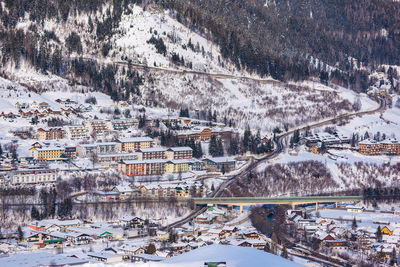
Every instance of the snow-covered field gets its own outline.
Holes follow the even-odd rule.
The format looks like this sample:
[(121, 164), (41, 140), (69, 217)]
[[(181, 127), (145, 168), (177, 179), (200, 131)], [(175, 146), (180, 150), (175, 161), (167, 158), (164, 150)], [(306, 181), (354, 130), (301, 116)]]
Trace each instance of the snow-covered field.
[[(202, 247), (180, 255), (165, 260), (161, 262), (150, 262), (142, 264), (123, 263), (112, 265), (116, 267), (134, 266), (143, 267), (166, 267), (170, 266), (181, 267), (193, 267), (204, 266), (204, 262), (226, 262), (226, 266), (233, 267), (247, 267), (252, 266), (256, 267), (267, 266), (280, 266), (284, 267), (289, 266), (301, 266), (298, 264), (290, 261), (278, 256), (258, 250), (254, 248), (215, 244), (208, 246)], [(98, 263), (83, 265), (86, 266), (107, 266), (104, 264)]]
[(393, 96), (393, 104), (391, 108), (389, 108), (382, 114), (377, 113), (372, 115), (367, 115), (360, 117), (356, 117), (352, 119), (345, 125), (335, 127), (340, 131), (347, 135), (351, 136), (352, 133), (357, 133), (361, 136), (364, 136), (365, 132), (369, 132), (371, 137), (380, 131), (381, 137), (383, 133), (389, 138), (393, 138), (400, 139), (400, 108), (394, 105), (399, 97), (400, 96)]
[[(381, 223), (400, 223), (400, 216), (389, 213), (371, 212), (364, 212), (360, 213), (348, 212), (345, 210), (327, 209), (323, 209), (318, 211), (322, 218), (341, 219), (348, 220), (351, 222), (355, 217), (357, 221), (362, 221), (358, 223), (361, 226), (366, 226), (377, 227)], [(315, 215), (315, 212), (312, 213)]]

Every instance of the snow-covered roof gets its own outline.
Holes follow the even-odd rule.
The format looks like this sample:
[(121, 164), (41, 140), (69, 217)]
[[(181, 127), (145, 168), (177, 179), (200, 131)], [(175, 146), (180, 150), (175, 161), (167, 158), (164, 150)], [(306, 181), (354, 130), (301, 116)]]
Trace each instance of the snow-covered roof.
[(15, 267), (21, 267), (44, 266), (56, 266), (73, 265), (77, 265), (84, 264), (88, 262), (87, 260), (74, 257), (68, 257), (64, 255), (60, 254), (53, 254), (46, 252), (40, 252), (38, 253), (28, 253), (30, 254), (23, 253), (11, 254), (7, 257), (0, 257), (0, 266)]
[(192, 151), (192, 148), (190, 147), (172, 147), (168, 148), (168, 151), (178, 152), (183, 151)]
[(145, 164), (162, 163), (166, 163), (167, 161), (168, 160), (160, 159), (151, 159), (147, 160), (124, 160), (123, 163), (128, 164)]
[(153, 140), (152, 138), (148, 137), (134, 137), (132, 138), (123, 138), (118, 140), (119, 142), (123, 143), (127, 143), (144, 142), (152, 142)]
[(142, 148), (137, 151), (140, 152), (145, 152), (143, 153), (148, 152), (165, 152), (166, 150), (166, 149), (159, 147), (152, 147), (150, 148)]
[(217, 163), (233, 162), (235, 162), (235, 160), (229, 157), (215, 157), (211, 158), (207, 158), (203, 160), (207, 160)]

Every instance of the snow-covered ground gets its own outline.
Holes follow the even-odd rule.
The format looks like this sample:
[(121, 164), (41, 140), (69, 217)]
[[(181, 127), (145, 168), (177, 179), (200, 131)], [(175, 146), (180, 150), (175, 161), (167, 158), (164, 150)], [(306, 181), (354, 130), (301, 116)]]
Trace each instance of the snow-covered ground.
[[(391, 213), (369, 212), (356, 213), (354, 212), (348, 212), (345, 210), (327, 209), (323, 209), (318, 211), (321, 217), (323, 218), (340, 219), (349, 220), (349, 224), (355, 217), (358, 222), (359, 226), (366, 226), (377, 227), (381, 223), (400, 223), (400, 216)], [(315, 212), (312, 214), (315, 215)]]
[(371, 115), (367, 115), (360, 117), (356, 117), (352, 119), (345, 125), (336, 127), (339, 131), (346, 135), (350, 136), (354, 133), (358, 133), (361, 137), (368, 131), (371, 137), (380, 131), (381, 137), (383, 133), (389, 138), (393, 138), (400, 139), (400, 108), (394, 105), (399, 97), (400, 96), (393, 96), (393, 103), (392, 107), (387, 109), (382, 115), (378, 113)]
[[(134, 266), (143, 267), (166, 267), (170, 266), (179, 267), (193, 267), (204, 266), (204, 262), (226, 262), (226, 266), (233, 267), (247, 267), (252, 266), (256, 267), (269, 266), (277, 266), (281, 267), (292, 266), (302, 266), (278, 256), (262, 251), (255, 249), (255, 248), (226, 245), (213, 244), (213, 245), (202, 247), (180, 255), (165, 260), (161, 262), (150, 262), (142, 264), (123, 263), (112, 265), (116, 267)], [(104, 264), (99, 263), (83, 265), (86, 266), (107, 266)]]

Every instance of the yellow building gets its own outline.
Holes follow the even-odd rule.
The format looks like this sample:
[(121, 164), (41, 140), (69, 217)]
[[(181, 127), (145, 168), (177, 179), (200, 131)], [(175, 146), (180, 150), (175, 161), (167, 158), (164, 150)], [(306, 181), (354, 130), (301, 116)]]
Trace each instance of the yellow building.
[(393, 233), (393, 229), (391, 229), (387, 226), (385, 226), (381, 229), (381, 233), (387, 235), (392, 235)]
[(157, 231), (157, 239), (160, 241), (167, 241), (169, 238), (169, 233), (167, 232), (161, 231)]
[(149, 137), (135, 137), (133, 138), (121, 139), (119, 140), (117, 145), (120, 152), (132, 152), (142, 148), (151, 148), (153, 145), (153, 139)]
[(60, 159), (65, 153), (65, 149), (60, 147), (44, 147), (40, 148), (36, 147), (32, 147), (30, 150), (30, 153), (32, 157), (36, 160), (49, 160)]
[(189, 166), (188, 161), (184, 160), (170, 160), (172, 161), (168, 161), (165, 165), (165, 172), (170, 173), (176, 173), (185, 172), (189, 171)]

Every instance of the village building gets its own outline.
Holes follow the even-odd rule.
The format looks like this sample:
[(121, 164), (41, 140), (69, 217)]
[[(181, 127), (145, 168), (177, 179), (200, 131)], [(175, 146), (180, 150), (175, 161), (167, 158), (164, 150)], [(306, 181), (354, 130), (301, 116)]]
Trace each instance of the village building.
[(170, 173), (181, 173), (189, 171), (189, 161), (187, 160), (181, 159), (183, 160), (170, 160), (165, 163), (165, 172)]
[(123, 261), (122, 255), (112, 253), (100, 252), (99, 253), (91, 252), (92, 253), (88, 253), (88, 257), (91, 259), (109, 264), (118, 263)]
[(135, 119), (114, 119), (116, 120), (111, 120), (112, 129), (116, 131), (120, 131), (125, 130), (132, 128), (137, 128), (138, 124), (138, 121)]
[(137, 153), (122, 153), (118, 154), (109, 154), (99, 155), (97, 156), (98, 160), (99, 163), (104, 166), (109, 167), (113, 166), (117, 166), (120, 161), (125, 161), (136, 160), (139, 158), (138, 157)]
[(160, 159), (150, 159), (148, 160), (131, 160), (121, 161), (118, 165), (118, 170), (128, 176), (133, 176), (154, 175), (161, 175), (165, 173), (165, 166), (166, 160)]
[(92, 120), (90, 121), (85, 121), (85, 126), (91, 134), (93, 132), (96, 133), (102, 133), (113, 130), (111, 122), (106, 120)]
[(98, 155), (113, 154), (117, 152), (117, 143), (115, 142), (103, 142), (103, 143), (83, 144), (78, 145), (77, 148), (77, 152), (78, 156), (83, 158), (92, 156), (93, 154)]
[(158, 159), (166, 159), (166, 149), (165, 149), (158, 147), (152, 147), (148, 148), (141, 148), (136, 151), (137, 155), (138, 153), (138, 158), (139, 160)]
[(145, 225), (145, 220), (142, 219), (136, 216), (126, 215), (119, 219), (119, 225), (126, 228), (134, 228), (143, 229)]
[(208, 127), (204, 127), (198, 126), (199, 127), (194, 127), (193, 129), (186, 131), (178, 132), (177, 135), (178, 139), (192, 139), (198, 141), (203, 141), (210, 140), (212, 135), (218, 138), (227, 139), (231, 138), (231, 137), (233, 133), (231, 129), (212, 129)]
[(65, 149), (65, 156), (68, 158), (75, 158), (76, 156), (76, 146), (66, 146)]
[(65, 148), (56, 146), (43, 146), (41, 147), (34, 147), (30, 148), (30, 154), (35, 160), (39, 161), (52, 160), (56, 160), (65, 159)]
[(172, 148), (168, 148), (166, 152), (167, 158), (168, 159), (174, 160), (183, 159), (191, 159), (193, 156), (193, 149), (189, 147), (170, 147)]
[(57, 174), (56, 170), (44, 169), (28, 169), (26, 170), (19, 170), (13, 171), (8, 175), (9, 179), (12, 184), (32, 184), (43, 183), (56, 182), (57, 178)]
[(228, 172), (234, 170), (236, 167), (236, 161), (233, 159), (229, 157), (217, 157), (213, 158), (207, 158), (203, 160), (205, 168), (210, 171), (223, 172)]
[(359, 153), (363, 154), (372, 155), (386, 154), (389, 155), (396, 155), (400, 154), (400, 143), (396, 140), (389, 140), (391, 139), (384, 140), (379, 142), (371, 139), (367, 139), (360, 142), (359, 143)]
[(144, 148), (149, 148), (153, 146), (153, 139), (149, 137), (135, 137), (131, 138), (126, 138), (117, 140), (117, 144), (119, 152), (133, 152), (139, 149)]
[(77, 140), (86, 139), (88, 136), (89, 131), (85, 126), (81, 125), (67, 125), (69, 126), (64, 126), (66, 137), (71, 140)]
[(64, 137), (64, 132), (62, 128), (55, 127), (53, 128), (49, 128), (43, 129), (45, 128), (39, 128), (38, 131), (38, 139), (41, 140), (54, 140), (63, 139)]

